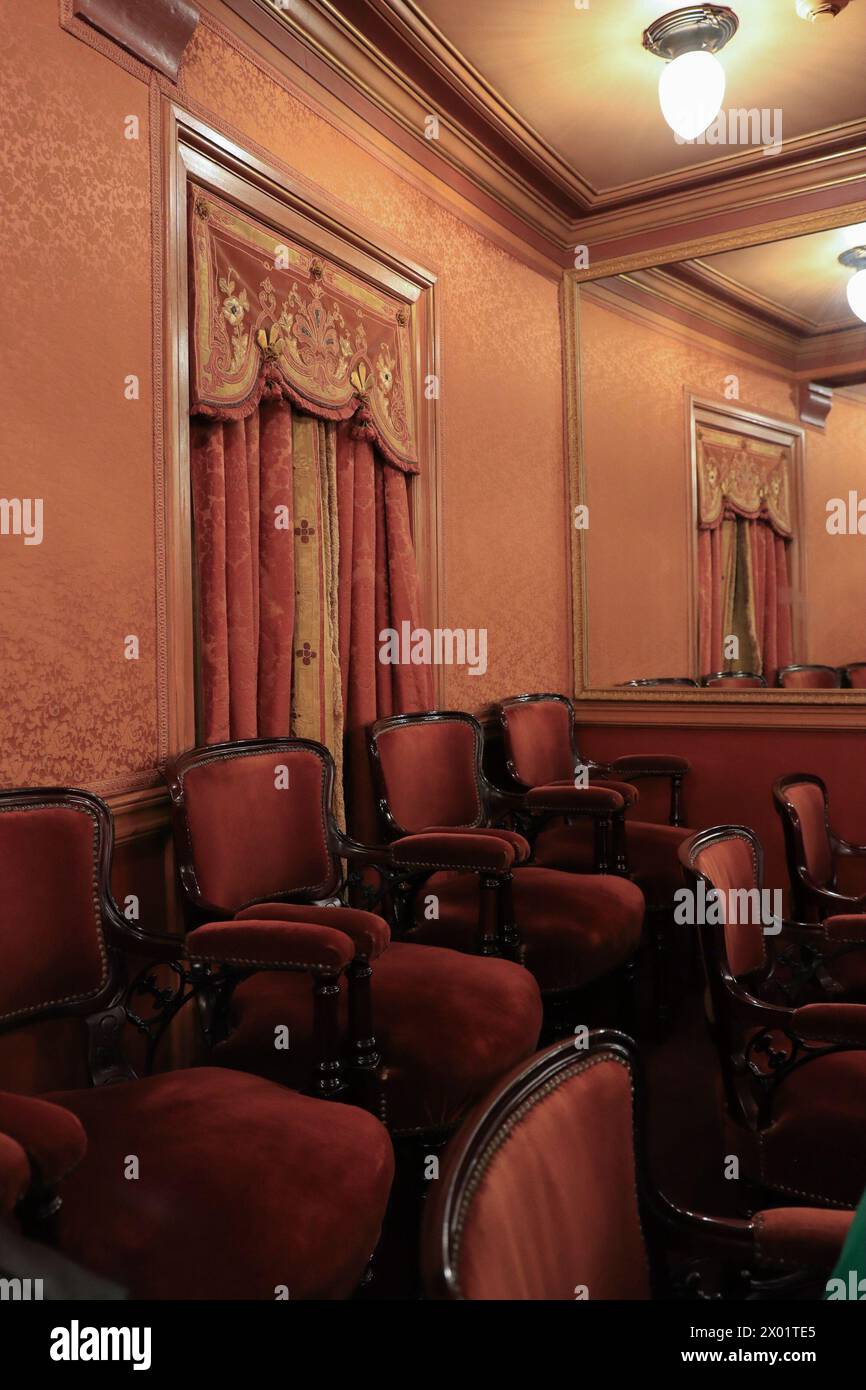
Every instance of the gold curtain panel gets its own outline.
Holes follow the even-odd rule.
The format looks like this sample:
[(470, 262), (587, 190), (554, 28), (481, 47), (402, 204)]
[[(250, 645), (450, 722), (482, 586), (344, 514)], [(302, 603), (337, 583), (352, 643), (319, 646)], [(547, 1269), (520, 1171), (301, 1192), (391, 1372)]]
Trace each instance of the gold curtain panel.
[(790, 539), (792, 535), (791, 452), (789, 447), (737, 433), (700, 427), (697, 433), (697, 475), (699, 526), (703, 529), (715, 529), (726, 518), (741, 516), (751, 519), (764, 518), (779, 535)]
[(289, 240), (209, 193), (193, 193), (190, 219), (192, 288), (191, 412), (226, 419), (243, 418), (255, 409), (264, 393), (283, 394), (296, 406), (324, 420), (353, 419), (353, 431), (375, 443), (386, 461), (406, 472), (418, 472), (412, 367), (411, 306), (387, 295), (340, 266)]

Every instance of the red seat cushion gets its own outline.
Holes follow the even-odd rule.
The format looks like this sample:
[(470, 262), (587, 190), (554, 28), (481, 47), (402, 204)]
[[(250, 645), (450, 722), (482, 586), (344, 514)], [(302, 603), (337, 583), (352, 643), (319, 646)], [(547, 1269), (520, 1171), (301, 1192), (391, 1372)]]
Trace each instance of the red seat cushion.
[[(255, 1077), (209, 1067), (157, 1075), (137, 1081), (50, 1096), (79, 1116), (89, 1136), (88, 1156), (65, 1183), (59, 1221), (59, 1249), (84, 1266), (125, 1286), (134, 1299), (274, 1299), (277, 1286), (286, 1285), (291, 1299), (347, 1297), (356, 1287), (377, 1241), (393, 1177), (393, 1155), (387, 1132), (373, 1116), (358, 1108), (300, 1096)], [(139, 1178), (124, 1176), (130, 1156), (138, 1158)]]
[(15, 1140), (0, 1132), (0, 1217), (8, 1216), (27, 1191), (31, 1180), (30, 1166), (26, 1153)]
[[(628, 867), (651, 905), (670, 899), (673, 893), (684, 885), (677, 853), (680, 844), (693, 833), (690, 829), (642, 821), (626, 821)], [(592, 872), (594, 857), (593, 827), (585, 823), (572, 825), (554, 824), (540, 833), (535, 843), (534, 863), (540, 866), (561, 869), (576, 873)]]
[[(393, 943), (373, 967), (374, 1026), (382, 1061), (378, 1083), (377, 1111), (395, 1133), (430, 1132), (452, 1128), (468, 1106), (480, 1098), (504, 1072), (534, 1051), (540, 1031), (542, 1012), (538, 988), (531, 975), (515, 963), (496, 959), (464, 956), (456, 952), (402, 942)], [(232, 1035), (213, 1053), (214, 1060), (300, 1086), (308, 1085), (313, 1064), (311, 982), (295, 976), (260, 973), (235, 990)], [(280, 1023), (290, 1027), (290, 1048), (284, 1052), (274, 1050), (274, 1030)], [(347, 1024), (347, 988), (341, 991), (343, 1032)]]
[[(536, 978), (543, 992), (559, 992), (582, 987), (628, 961), (640, 942), (645, 903), (640, 889), (628, 880), (611, 875), (577, 875), (528, 865), (513, 872), (514, 913), (520, 938), (523, 962)], [(443, 873), (430, 876), (416, 895), (414, 938), (470, 952), (475, 950), (478, 937), (478, 883), (474, 875)], [(439, 920), (426, 920), (424, 903), (431, 894), (439, 899)]]
[(393, 863), (409, 867), (452, 868), (465, 867), (477, 870), (489, 869), (493, 871), (504, 872), (510, 869), (515, 861), (515, 849), (509, 842), (501, 837), (488, 836), (480, 830), (446, 833), (428, 832), (416, 833), (396, 840), (389, 846)]
[[(755, 1137), (756, 1178), (766, 1187), (781, 1194), (819, 1204), (856, 1205), (866, 1186), (866, 1124), (864, 1120), (864, 1097), (866, 1093), (866, 1053), (853, 1051), (826, 1055), (795, 1070), (781, 1083), (773, 1099), (773, 1122)], [(744, 1151), (744, 1166), (749, 1166), (750, 1147), (747, 1136)]]
[(0, 1132), (15, 1140), (25, 1150), (40, 1180), (48, 1186), (57, 1185), (82, 1160), (87, 1146), (86, 1135), (80, 1123), (64, 1108), (48, 1104), (42, 1099), (3, 1091), (0, 1095)]

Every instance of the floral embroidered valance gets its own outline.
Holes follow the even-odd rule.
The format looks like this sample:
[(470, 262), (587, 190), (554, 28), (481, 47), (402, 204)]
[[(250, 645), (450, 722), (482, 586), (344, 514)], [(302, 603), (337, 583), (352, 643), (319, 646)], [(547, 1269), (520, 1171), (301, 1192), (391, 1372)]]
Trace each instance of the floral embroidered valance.
[(739, 516), (751, 519), (764, 518), (777, 533), (786, 538), (793, 536), (789, 447), (738, 433), (702, 427), (697, 430), (697, 478), (699, 525), (700, 529), (716, 529), (726, 517)]
[(264, 394), (284, 395), (299, 408), (326, 420), (353, 419), (353, 434), (373, 441), (388, 462), (406, 472), (419, 471), (412, 380), (411, 307), (298, 243), (293, 242), (208, 192), (194, 191), (191, 200), (191, 413), (236, 420), (253, 413)]

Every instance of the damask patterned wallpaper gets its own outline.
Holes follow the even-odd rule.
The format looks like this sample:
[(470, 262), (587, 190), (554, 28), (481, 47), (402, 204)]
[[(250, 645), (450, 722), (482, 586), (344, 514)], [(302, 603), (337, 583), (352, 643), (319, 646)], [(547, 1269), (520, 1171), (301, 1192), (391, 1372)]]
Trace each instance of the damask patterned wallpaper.
[[(25, 22), (6, 27), (2, 51), (4, 101), (0, 107), (0, 176), (7, 192), (2, 227), (5, 343), (9, 364), (0, 381), (5, 436), (3, 496), (43, 502), (42, 544), (24, 545), (24, 536), (0, 535), (0, 783), (131, 783), (157, 761), (156, 632), (151, 363), (151, 261), (147, 86), (59, 27), (57, 0), (29, 0)], [(559, 320), (556, 284), (519, 263), (380, 160), (377, 156), (285, 91), (253, 62), (202, 24), (183, 61), (182, 92), (307, 179), (374, 221), (440, 276), (442, 343), (441, 394), (445, 625), (488, 628), (488, 670), (484, 677), (448, 667), (444, 702), (476, 709), (497, 696), (530, 688), (567, 689), (570, 671)], [(129, 376), (138, 377), (138, 399), (127, 399)], [(129, 636), (138, 637), (138, 658), (127, 659)]]
[[(156, 757), (156, 701), (152, 433), (148, 118), (146, 86), (60, 30), (56, 0), (34, 0), (5, 28), (0, 53), (0, 159), (4, 369), (0, 376), (4, 498), (42, 505), (42, 543), (26, 544), (24, 534), (0, 534), (0, 783), (101, 782), (148, 768)], [(125, 399), (126, 376), (139, 377), (139, 399)], [(125, 138), (125, 118), (139, 116), (139, 139)], [(126, 659), (124, 641), (137, 636), (139, 658)]]

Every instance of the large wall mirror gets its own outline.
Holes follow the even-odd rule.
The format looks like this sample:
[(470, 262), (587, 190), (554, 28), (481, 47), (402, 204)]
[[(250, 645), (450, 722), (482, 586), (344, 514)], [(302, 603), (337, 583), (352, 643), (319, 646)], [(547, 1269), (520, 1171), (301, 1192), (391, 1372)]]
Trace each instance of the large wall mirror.
[(625, 692), (707, 697), (859, 700), (866, 696), (866, 222), (845, 225), (574, 283), (569, 343), (573, 375), (573, 505), (577, 693)]

